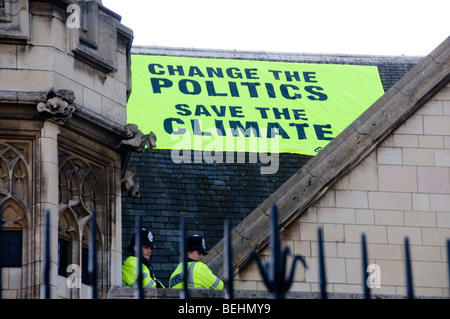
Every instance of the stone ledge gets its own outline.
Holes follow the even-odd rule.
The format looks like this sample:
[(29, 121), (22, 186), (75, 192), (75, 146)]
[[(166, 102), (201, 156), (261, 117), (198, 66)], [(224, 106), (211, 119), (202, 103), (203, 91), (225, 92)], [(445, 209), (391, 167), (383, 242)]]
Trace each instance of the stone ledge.
[[(103, 129), (115, 134), (121, 138), (129, 138), (129, 134), (128, 130), (125, 126), (111, 120), (77, 103), (73, 103), (75, 107), (74, 118), (78, 118), (83, 122), (90, 122)], [(11, 104), (36, 105), (40, 102), (45, 102), (48, 92), (40, 91), (22, 91), (0, 90), (0, 103), (7, 104)], [(36, 115), (35, 108), (33, 108), (33, 112), (28, 114), (29, 119), (35, 119)], [(18, 113), (16, 108), (10, 113)], [(22, 114), (20, 118), (26, 118), (28, 116)]]
[[(146, 288), (144, 291), (144, 299), (182, 299), (182, 290), (157, 288), (156, 289)], [(138, 299), (138, 290), (133, 288), (112, 287), (108, 293), (106, 299)], [(194, 290), (190, 290), (190, 299), (226, 299), (225, 290), (208, 290), (196, 289)], [(270, 295), (268, 291), (245, 290), (234, 290), (235, 299), (270, 299)], [(321, 299), (321, 295), (320, 292), (288, 292), (286, 295), (286, 299)], [(328, 299), (364, 299), (364, 294), (360, 293), (330, 293), (327, 294)], [(406, 296), (379, 294), (372, 294), (372, 299), (406, 299)], [(427, 297), (417, 296), (416, 299), (441, 299), (444, 297)]]

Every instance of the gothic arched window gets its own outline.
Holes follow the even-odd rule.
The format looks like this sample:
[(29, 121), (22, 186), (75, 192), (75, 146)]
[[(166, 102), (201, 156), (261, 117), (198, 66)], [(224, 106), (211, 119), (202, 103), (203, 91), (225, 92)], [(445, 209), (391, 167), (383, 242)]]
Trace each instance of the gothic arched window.
[(0, 208), (2, 212), (1, 225), (3, 232), (3, 255), (5, 267), (21, 267), (23, 263), (23, 230), (27, 228), (27, 223), (29, 211), (30, 191), (30, 177), (29, 152), (30, 144), (27, 142), (13, 142), (0, 140)]
[[(105, 198), (101, 181), (98, 175), (101, 175), (101, 169), (88, 161), (68, 155), (60, 156), (59, 181), (59, 224), (58, 228), (59, 248), (59, 274), (66, 276), (68, 275), (66, 271), (67, 267), (72, 264), (79, 266), (84, 278), (87, 271), (87, 254), (89, 245), (86, 239), (89, 238), (90, 230), (90, 224), (93, 213), (96, 211), (98, 228), (97, 229), (97, 240), (101, 248), (102, 238), (102, 234), (98, 216), (102, 216)], [(86, 282), (85, 277), (82, 282)]]

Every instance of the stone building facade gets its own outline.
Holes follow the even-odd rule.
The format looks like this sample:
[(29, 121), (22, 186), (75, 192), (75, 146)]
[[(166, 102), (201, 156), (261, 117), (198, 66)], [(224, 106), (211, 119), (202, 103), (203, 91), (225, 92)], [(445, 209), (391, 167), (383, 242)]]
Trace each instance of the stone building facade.
[(89, 241), (92, 232), (90, 220), (95, 211), (97, 218), (97, 232), (99, 297), (105, 296), (109, 288), (121, 284), (121, 211), (122, 183), (130, 154), (140, 146), (134, 139), (142, 135), (134, 126), (127, 126), (126, 105), (131, 89), (130, 64), (130, 52), (133, 36), (132, 31), (120, 23), (121, 17), (103, 6), (100, 1), (56, 0), (52, 1), (2, 0), (0, 6), (0, 202), (2, 209), (4, 267), (2, 273), (2, 298), (42, 298), (44, 279), (43, 271), (46, 213), (50, 212), (50, 281), (52, 298), (84, 298), (91, 292), (86, 284)]

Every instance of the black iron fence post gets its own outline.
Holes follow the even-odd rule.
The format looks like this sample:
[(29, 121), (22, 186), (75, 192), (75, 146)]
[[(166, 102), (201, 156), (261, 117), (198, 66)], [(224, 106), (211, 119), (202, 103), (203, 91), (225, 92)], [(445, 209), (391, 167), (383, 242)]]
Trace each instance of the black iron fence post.
[(182, 262), (182, 273), (183, 283), (182, 298), (185, 299), (189, 299), (190, 297), (189, 289), (188, 284), (188, 270), (187, 249), (187, 242), (186, 244), (187, 236), (186, 221), (184, 217), (181, 222), (180, 251), (181, 255), (180, 262)]
[(45, 291), (44, 295), (45, 299), (50, 299), (51, 297), (50, 279), (51, 261), (50, 237), (50, 211), (47, 210), (46, 214), (45, 235), (45, 242), (44, 251), (45, 255), (44, 264), (44, 281)]
[(407, 293), (407, 297), (408, 299), (412, 299), (414, 298), (413, 279), (411, 261), (409, 245), (409, 238), (405, 237), (404, 241), (405, 245), (405, 263), (406, 277)]
[(230, 224), (228, 220), (226, 220), (224, 226), (224, 236), (225, 240), (224, 249), (224, 258), (225, 256), (224, 265), (224, 271), (225, 279), (227, 283), (227, 290), (226, 299), (234, 299), (234, 289), (233, 280), (232, 251), (231, 239)]
[(88, 264), (89, 282), (91, 286), (92, 294), (92, 299), (97, 299), (98, 297), (97, 271), (97, 256), (96, 233), (97, 228), (96, 215), (96, 211), (94, 210), (92, 214), (90, 223), (91, 225), (91, 234)]
[(321, 298), (323, 299), (327, 299), (326, 285), (327, 283), (325, 265), (325, 259), (323, 243), (322, 230), (319, 226), (318, 231), (318, 242), (319, 262), (319, 266), (320, 286)]
[(450, 297), (450, 239), (447, 239), (447, 259), (448, 275), (448, 281), (449, 295)]
[(268, 288), (272, 298), (277, 299), (285, 298), (285, 294), (289, 291), (294, 279), (296, 262), (300, 260), (306, 269), (307, 267), (305, 259), (299, 255), (294, 256), (292, 263), (291, 270), (287, 279), (286, 275), (287, 257), (290, 252), (289, 248), (285, 247), (281, 253), (281, 247), (278, 223), (278, 214), (276, 205), (273, 205), (271, 219), (272, 226), (270, 238), (271, 263), (266, 263), (266, 266), (264, 267), (259, 257), (256, 253), (252, 253), (251, 258), (256, 260), (259, 271), (266, 286)]
[(138, 299), (144, 299), (143, 277), (142, 268), (142, 262), (143, 258), (142, 257), (141, 232), (141, 217), (140, 215), (136, 217), (135, 228), (135, 234), (134, 236), (135, 240), (134, 244), (136, 248), (136, 256), (138, 261), (137, 264), (137, 269), (136, 269), (138, 276), (137, 280), (138, 286)]
[(2, 205), (0, 205), (0, 299), (2, 299), (2, 276), (3, 260), (4, 256), (3, 251), (2, 232), (3, 224), (2, 209)]
[(367, 271), (368, 267), (368, 257), (367, 252), (366, 237), (364, 233), (363, 233), (361, 237), (362, 253), (362, 261), (363, 285), (364, 295), (365, 299), (370, 299), (371, 297), (371, 291), (368, 282), (369, 276)]

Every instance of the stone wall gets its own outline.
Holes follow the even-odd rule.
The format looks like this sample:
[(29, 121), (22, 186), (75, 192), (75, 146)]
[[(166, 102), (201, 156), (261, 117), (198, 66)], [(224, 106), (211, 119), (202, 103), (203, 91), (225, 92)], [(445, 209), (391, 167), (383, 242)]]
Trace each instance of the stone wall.
[[(442, 89), (408, 119), (348, 174), (341, 179), (312, 207), (292, 224), (282, 237), (283, 245), (289, 246), (292, 252), (306, 257), (308, 269), (299, 268), (292, 290), (319, 292), (317, 229), (322, 227), (324, 242), (328, 283), (327, 290), (336, 293), (362, 293), (361, 240), (362, 232), (367, 236), (369, 263), (380, 265), (381, 287), (374, 289), (373, 293), (400, 295), (406, 295), (405, 254), (404, 238), (409, 237), (415, 294), (425, 296), (448, 296), (448, 290), (446, 241), (450, 238), (450, 87), (448, 82)], [(235, 283), (236, 289), (265, 289), (257, 270), (256, 264), (252, 263), (240, 271)], [(265, 249), (262, 255), (270, 259), (269, 250)]]

